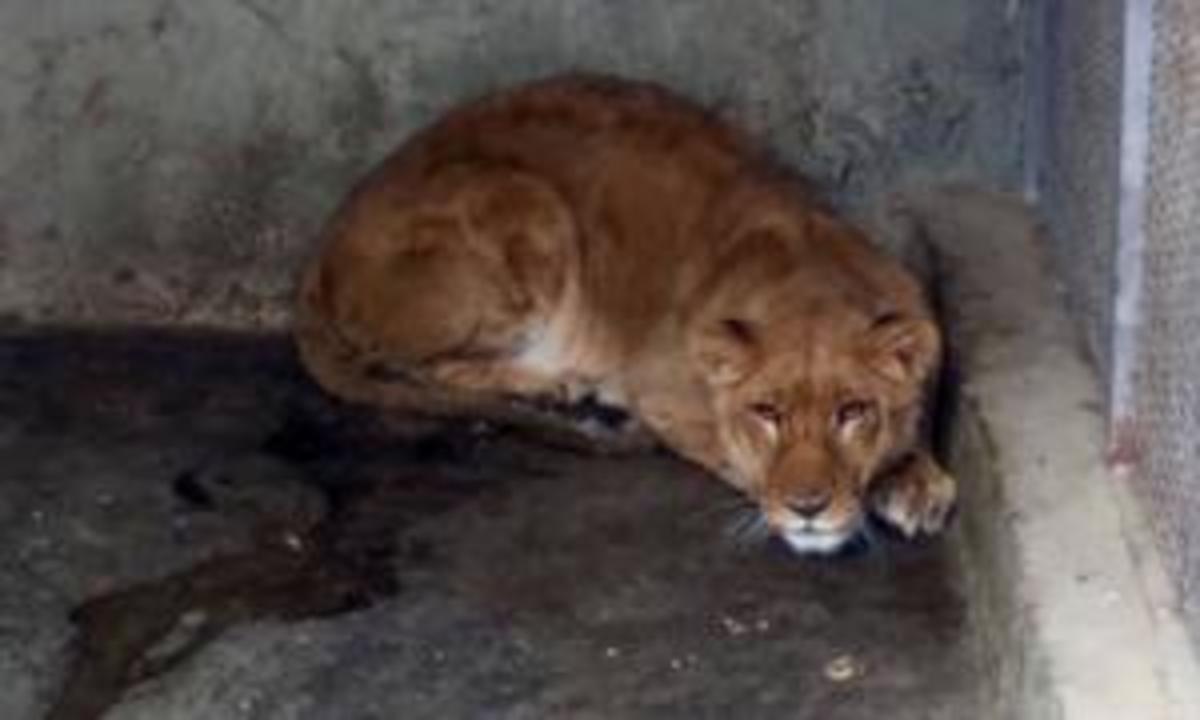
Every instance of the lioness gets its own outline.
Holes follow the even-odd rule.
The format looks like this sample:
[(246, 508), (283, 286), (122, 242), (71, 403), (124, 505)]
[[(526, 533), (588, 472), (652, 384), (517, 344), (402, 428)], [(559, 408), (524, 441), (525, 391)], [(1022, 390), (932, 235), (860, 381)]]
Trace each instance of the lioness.
[(917, 283), (900, 265), (874, 249), (858, 231), (822, 210), (796, 181), (772, 166), (740, 135), (690, 103), (657, 86), (595, 76), (565, 76), (528, 84), (461, 106), (412, 138), (355, 188), (324, 230), (324, 248), (305, 273), (295, 331), (304, 362), (323, 388), (352, 401), (441, 413), (512, 416), (515, 398), (545, 398), (568, 403), (588, 396), (624, 409), (662, 443), (741, 490), (761, 508), (761, 521), (798, 552), (832, 552), (857, 534), (869, 509), (909, 536), (941, 530), (956, 495), (956, 484), (931, 457), (918, 438), (925, 386), (939, 365), (940, 335)]

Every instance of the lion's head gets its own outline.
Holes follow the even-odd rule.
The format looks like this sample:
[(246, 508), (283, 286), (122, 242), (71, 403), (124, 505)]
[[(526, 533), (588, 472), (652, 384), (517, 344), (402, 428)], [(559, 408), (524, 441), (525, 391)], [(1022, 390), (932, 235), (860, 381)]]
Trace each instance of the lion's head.
[(896, 297), (913, 297), (916, 283), (898, 274), (904, 292), (889, 298), (876, 284), (839, 281), (825, 268), (798, 269), (784, 258), (768, 254), (747, 268), (730, 265), (722, 288), (714, 291), (690, 330), (689, 351), (708, 389), (717, 420), (719, 442), (733, 482), (758, 504), (768, 527), (797, 552), (833, 552), (860, 532), (866, 513), (866, 498), (871, 480), (912, 450), (917, 439), (926, 382), (938, 365), (941, 348), (940, 333), (919, 302), (896, 303)]

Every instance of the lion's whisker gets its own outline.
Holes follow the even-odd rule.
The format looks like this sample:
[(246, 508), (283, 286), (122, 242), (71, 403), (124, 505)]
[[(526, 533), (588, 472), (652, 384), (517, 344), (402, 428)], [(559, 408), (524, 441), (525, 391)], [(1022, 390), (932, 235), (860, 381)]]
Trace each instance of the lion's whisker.
[(697, 517), (707, 518), (715, 515), (729, 513), (738, 513), (739, 511), (756, 508), (753, 501), (743, 495), (739, 495), (720, 502), (716, 503), (697, 511)]
[(724, 535), (730, 538), (734, 538), (741, 532), (744, 525), (752, 521), (752, 508), (743, 506), (736, 508), (732, 511), (730, 519), (726, 523), (722, 531)]
[(864, 543), (868, 549), (875, 549), (880, 545), (881, 539), (875, 527), (869, 522), (862, 522), (857, 531), (857, 535)]
[(765, 515), (757, 507), (747, 506), (736, 511), (734, 516), (725, 529), (724, 535), (739, 549), (746, 549), (752, 546), (757, 545), (766, 540), (770, 533), (769, 528)]
[(723, 533), (726, 537), (732, 540), (736, 540), (746, 529), (753, 521), (754, 509), (749, 507), (742, 507), (734, 510), (724, 528)]

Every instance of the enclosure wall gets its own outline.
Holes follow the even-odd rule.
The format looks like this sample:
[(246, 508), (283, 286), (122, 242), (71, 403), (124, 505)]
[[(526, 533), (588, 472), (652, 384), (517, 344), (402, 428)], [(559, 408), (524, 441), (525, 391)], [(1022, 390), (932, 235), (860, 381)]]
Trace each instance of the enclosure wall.
[(1107, 374), (1112, 333), (1113, 275), (1118, 217), (1123, 15), (1123, 0), (1045, 0), (1040, 20), (1037, 69), (1041, 102), (1034, 105), (1036, 116), (1030, 124), (1033, 146), (1039, 155), (1033, 159), (1040, 204), (1050, 227), (1053, 252), (1069, 303), (1082, 327), (1081, 339), (1102, 373)]
[(1158, 0), (1154, 13), (1148, 168), (1144, 214), (1141, 289), (1138, 305), (1138, 326), (1132, 349), (1132, 402), (1128, 417), (1116, 419), (1127, 425), (1134, 481), (1151, 508), (1157, 534), (1178, 584), (1180, 601), (1189, 619), (1195, 640), (1200, 644), (1200, 6), (1192, 0)]
[(1050, 230), (1051, 247), (1086, 344), (1109, 387), (1111, 462), (1132, 482), (1145, 507), (1195, 639), (1200, 640), (1200, 68), (1200, 6), (1192, 0), (1104, 0), (1092, 2), (1053, 0), (1046, 3), (1041, 48), (1043, 86), (1040, 120), (1034, 122), (1043, 152), (1037, 167), (1037, 193)]
[(278, 328), (285, 324), (296, 268), (311, 251), (320, 221), (355, 178), (415, 128), (456, 102), (508, 83), (569, 70), (606, 71), (665, 82), (716, 108), (767, 141), (774, 150), (854, 209), (908, 180), (958, 178), (1011, 187), (1019, 182), (1021, 56), (1019, 3), (907, 0), (702, 0), (650, 3), (633, 0), (394, 0), (219, 0), (185, 3), (162, 0), (8, 0), (0, 7), (0, 221), (0, 314), (12, 320), (99, 323), (193, 324), (237, 328)]

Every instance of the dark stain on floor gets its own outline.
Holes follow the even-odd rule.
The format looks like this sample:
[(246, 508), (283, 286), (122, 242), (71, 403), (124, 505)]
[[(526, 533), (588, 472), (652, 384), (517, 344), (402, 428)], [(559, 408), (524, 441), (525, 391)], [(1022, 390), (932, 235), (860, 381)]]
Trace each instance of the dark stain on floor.
[[(74, 635), (47, 704), (55, 720), (98, 717), (111, 707), (115, 717), (486, 718), (708, 717), (954, 719), (975, 717), (977, 684), (965, 612), (946, 547), (879, 541), (866, 552), (835, 559), (797, 559), (771, 544), (740, 544), (726, 532), (741, 511), (737, 496), (699, 471), (660, 452), (617, 458), (556, 451), (500, 432), (482, 434), (469, 425), (434, 426), (337, 405), (308, 384), (283, 340), (238, 336), (74, 333), (11, 336), (0, 342), (0, 409), (11, 506), (42, 521), (12, 524), (0, 541), (18, 549), (22, 573), (54, 583), (73, 606)], [(30, 609), (30, 619), (52, 622), (54, 608)], [(271, 644), (245, 629), (268, 631), (283, 622)]]

